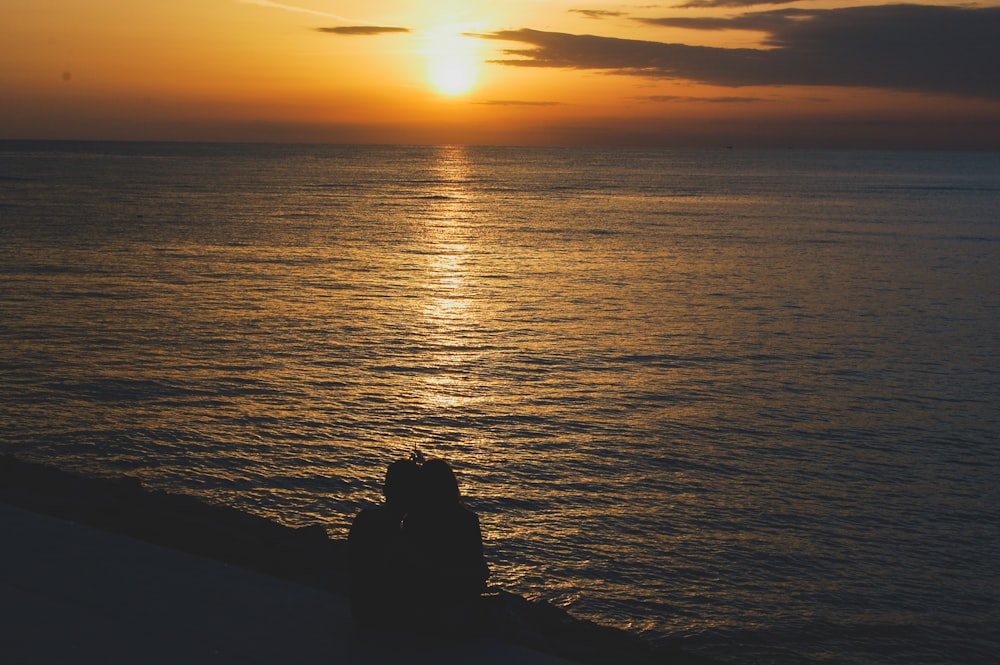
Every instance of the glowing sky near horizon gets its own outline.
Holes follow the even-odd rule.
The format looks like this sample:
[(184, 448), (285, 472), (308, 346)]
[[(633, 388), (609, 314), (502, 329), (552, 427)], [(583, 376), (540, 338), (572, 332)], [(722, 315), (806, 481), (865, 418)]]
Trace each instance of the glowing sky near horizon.
[(673, 145), (789, 145), (1000, 148), (1000, 38), (1000, 4), (931, 2), (915, 5), (799, 0), (681, 0), (675, 4), (581, 3), (573, 1), (441, 2), (287, 0), (91, 0), (5, 0), (0, 16), (0, 138), (42, 138), (523, 144)]

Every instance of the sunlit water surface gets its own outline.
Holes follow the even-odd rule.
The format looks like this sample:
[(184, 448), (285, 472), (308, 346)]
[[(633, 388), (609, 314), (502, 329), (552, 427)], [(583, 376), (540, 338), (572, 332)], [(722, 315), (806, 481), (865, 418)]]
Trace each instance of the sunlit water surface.
[(362, 503), (377, 500), (385, 465), (416, 448), (454, 463), (470, 505), (481, 515), (496, 584), (568, 607), (575, 613), (741, 663), (988, 663), (1000, 650), (1000, 445), (1000, 155), (703, 151), (669, 152), (505, 149), (0, 143), (0, 443), (9, 451), (100, 475), (135, 475), (151, 487), (191, 493), (295, 525), (322, 523), (339, 538)]

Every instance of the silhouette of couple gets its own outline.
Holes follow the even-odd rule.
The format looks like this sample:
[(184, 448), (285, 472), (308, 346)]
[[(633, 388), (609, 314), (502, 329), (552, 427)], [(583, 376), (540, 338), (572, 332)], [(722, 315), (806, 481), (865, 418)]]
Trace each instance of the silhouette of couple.
[(420, 465), (417, 454), (409, 459), (398, 460), (388, 466), (383, 490), (385, 502), (377, 507), (362, 509), (354, 519), (349, 535), (351, 609), (356, 622), (363, 628), (383, 631), (466, 632), (476, 620), (489, 571), (484, 557), (481, 530), (478, 518), (462, 501), (456, 477), (450, 465), (442, 460), (428, 460)]

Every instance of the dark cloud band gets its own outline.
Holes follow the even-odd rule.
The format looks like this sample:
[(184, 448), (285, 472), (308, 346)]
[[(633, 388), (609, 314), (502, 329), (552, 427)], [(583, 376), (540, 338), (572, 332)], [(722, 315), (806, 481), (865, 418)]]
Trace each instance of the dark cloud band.
[(765, 48), (723, 48), (520, 29), (477, 35), (483, 38), (528, 44), (530, 48), (506, 50), (501, 63), (512, 66), (605, 70), (614, 73), (689, 80), (723, 86), (805, 85), (867, 87), (1000, 99), (1000, 13), (1000, 7), (977, 8), (913, 5), (888, 5), (822, 10), (785, 9), (749, 13), (726, 19), (684, 17), (643, 20), (649, 24), (705, 30), (736, 29), (763, 31)]
[(341, 35), (354, 36), (366, 36), (399, 33), (408, 33), (410, 29), (397, 27), (371, 26), (341, 26), (337, 27), (327, 27), (315, 28), (318, 32)]
[(570, 12), (580, 14), (588, 18), (600, 20), (604, 19), (620, 17), (624, 15), (623, 12), (603, 10), (573, 9), (569, 9)]

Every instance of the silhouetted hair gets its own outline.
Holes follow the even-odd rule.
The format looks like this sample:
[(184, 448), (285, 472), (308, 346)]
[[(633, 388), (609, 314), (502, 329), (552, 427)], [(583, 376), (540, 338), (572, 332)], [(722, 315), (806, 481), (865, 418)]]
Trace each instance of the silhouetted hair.
[(414, 462), (406, 458), (392, 462), (387, 469), (383, 492), (388, 504), (404, 508), (412, 502), (416, 494), (420, 476), (420, 467)]
[(455, 475), (451, 467), (445, 460), (433, 459), (426, 462), (420, 467), (421, 481), (420, 485), (422, 497), (427, 503), (436, 505), (454, 503), (458, 503), (460, 499), (459, 486)]

